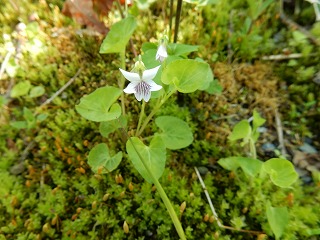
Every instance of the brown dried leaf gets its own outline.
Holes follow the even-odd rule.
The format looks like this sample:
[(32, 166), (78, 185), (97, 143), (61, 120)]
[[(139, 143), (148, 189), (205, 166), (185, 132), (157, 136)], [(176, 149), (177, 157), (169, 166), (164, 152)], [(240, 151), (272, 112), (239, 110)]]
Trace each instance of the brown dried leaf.
[(93, 4), (95, 9), (96, 9), (97, 13), (98, 13), (102, 15), (108, 15), (109, 11), (111, 10), (114, 0), (93, 0)]
[(66, 1), (62, 10), (62, 13), (72, 18), (81, 25), (84, 25), (93, 29), (102, 34), (106, 34), (108, 32), (108, 28), (98, 19), (98, 15), (94, 12), (93, 8), (93, 4), (92, 0), (66, 0)]

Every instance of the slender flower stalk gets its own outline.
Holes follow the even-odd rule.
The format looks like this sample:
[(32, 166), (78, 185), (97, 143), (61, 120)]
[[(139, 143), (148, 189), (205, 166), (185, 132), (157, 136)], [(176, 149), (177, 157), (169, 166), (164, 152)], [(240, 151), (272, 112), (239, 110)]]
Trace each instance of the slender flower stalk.
[(142, 121), (144, 113), (145, 105), (146, 105), (145, 103), (147, 102), (143, 101), (142, 104), (140, 114), (138, 123), (136, 131), (136, 135), (138, 133), (141, 126)]
[(157, 178), (153, 175), (152, 171), (149, 166), (145, 160), (141, 155), (135, 146), (130, 137), (129, 140), (139, 157), (141, 161), (151, 178), (160, 196), (168, 211), (174, 225), (179, 236), (181, 240), (186, 240), (186, 237), (180, 221), (169, 199)]
[[(126, 114), (125, 107), (125, 100), (123, 92), (121, 94), (121, 101), (122, 113), (125, 117)], [(121, 54), (120, 52), (121, 63), (121, 67), (124, 68), (125, 68), (125, 48), (124, 50)], [(118, 84), (121, 89), (123, 89), (125, 84), (125, 80), (124, 76), (121, 76), (119, 80)]]
[(162, 101), (158, 101), (156, 106), (155, 106), (151, 112), (144, 121), (140, 129), (137, 129), (136, 135), (137, 137), (141, 135), (141, 134), (144, 130), (149, 122), (152, 118), (157, 112), (164, 103), (168, 100), (170, 96), (176, 92), (175, 88), (174, 90), (173, 90), (164, 96), (161, 100)]

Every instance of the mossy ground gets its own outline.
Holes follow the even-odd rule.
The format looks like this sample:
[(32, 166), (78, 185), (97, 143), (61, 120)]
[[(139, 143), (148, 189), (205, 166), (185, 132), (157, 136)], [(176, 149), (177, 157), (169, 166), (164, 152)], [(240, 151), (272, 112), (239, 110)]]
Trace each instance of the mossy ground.
[[(14, 84), (27, 80), (34, 86), (44, 86), (45, 94), (38, 98), (22, 97), (15, 98), (5, 97), (9, 101), (1, 108), (0, 127), (0, 147), (1, 151), (0, 168), (0, 239), (178, 239), (175, 230), (156, 190), (142, 179), (126, 157), (115, 172), (105, 175), (95, 175), (88, 166), (86, 156), (95, 144), (105, 142), (114, 151), (125, 150), (125, 144), (120, 133), (116, 132), (105, 138), (100, 136), (98, 124), (84, 119), (76, 112), (74, 107), (82, 96), (101, 86), (116, 85), (119, 74), (120, 58), (116, 55), (102, 55), (98, 53), (103, 36), (88, 34), (61, 13), (63, 1), (24, 1), (8, 1), (0, 7), (1, 35), (6, 34), (10, 39), (0, 39), (2, 62), (7, 52), (6, 47), (9, 42), (21, 44), (23, 49), (18, 61), (20, 67), (13, 79), (7, 76), (0, 81), (0, 91), (4, 96)], [(286, 206), (290, 208), (290, 223), (285, 232), (284, 239), (317, 239), (314, 232), (319, 231), (320, 202), (319, 183), (317, 179), (307, 185), (300, 181), (291, 189), (279, 189), (269, 182), (259, 183), (246, 178), (242, 172), (232, 173), (221, 168), (217, 163), (218, 158), (234, 155), (245, 155), (247, 150), (230, 143), (227, 138), (236, 122), (251, 116), (253, 109), (257, 109), (267, 120), (266, 131), (258, 142), (259, 156), (263, 160), (271, 157), (259, 147), (264, 143), (279, 144), (275, 121), (276, 111), (281, 115), (286, 142), (291, 154), (308, 138), (315, 147), (319, 149), (319, 85), (311, 80), (313, 75), (319, 67), (319, 51), (306, 40), (300, 45), (293, 39), (286, 40), (292, 31), (281, 24), (279, 19), (273, 17), (275, 7), (268, 11), (255, 23), (261, 30), (254, 29), (247, 35), (235, 36), (233, 45), (238, 46), (233, 63), (228, 63), (227, 42), (228, 16), (220, 13), (218, 21), (213, 21), (220, 8), (225, 7), (226, 14), (229, 7), (217, 5), (217, 11), (207, 7), (200, 11), (189, 6), (184, 9), (184, 17), (181, 23), (181, 41), (188, 44), (197, 44), (201, 46), (198, 55), (209, 62), (223, 89), (221, 95), (211, 95), (204, 92), (198, 92), (188, 95), (177, 95), (165, 105), (160, 114), (173, 114), (186, 120), (193, 129), (195, 140), (191, 146), (182, 150), (169, 152), (166, 171), (160, 180), (178, 212), (180, 203), (186, 202), (186, 209), (179, 215), (188, 239), (257, 239), (256, 235), (221, 229), (216, 224), (194, 171), (193, 166), (202, 166), (205, 182), (219, 216), (225, 225), (263, 232), (272, 239), (272, 234), (265, 215), (265, 207), (267, 199), (277, 206)], [(303, 51), (314, 50), (316, 54), (311, 60), (306, 56), (290, 66), (285, 62), (265, 62), (258, 60), (258, 54), (282, 53), (275, 39), (268, 38), (271, 34), (268, 28), (275, 28), (284, 38), (280, 45), (290, 41), (291, 50), (299, 48)], [(156, 35), (165, 25), (160, 16), (162, 5), (158, 3), (151, 11), (141, 12), (138, 18), (141, 23), (133, 40), (138, 50), (143, 42), (156, 39)], [(45, 120), (37, 122), (36, 127), (28, 129), (16, 129), (9, 123), (22, 120), (24, 107), (47, 116)], [(49, 104), (42, 108), (38, 107), (61, 88), (81, 68), (80, 74), (72, 84)], [(138, 119), (139, 105), (132, 96), (128, 96), (126, 105), (134, 119)], [(14, 30), (19, 21), (28, 25), (29, 38), (21, 39)], [(257, 47), (254, 36), (262, 36), (265, 28), (267, 38), (258, 42), (270, 48), (262, 49)], [(239, 1), (235, 6), (241, 13), (246, 7)], [(129, 225), (129, 232), (125, 233), (123, 228), (124, 220)], [(137, 121), (133, 119), (128, 126), (135, 126)], [(33, 53), (31, 47), (39, 51), (37, 55)], [(133, 59), (130, 51), (126, 58)], [(153, 12), (157, 21), (153, 22)], [(133, 63), (128, 59), (128, 67)], [(30, 19), (35, 13), (38, 17)]]

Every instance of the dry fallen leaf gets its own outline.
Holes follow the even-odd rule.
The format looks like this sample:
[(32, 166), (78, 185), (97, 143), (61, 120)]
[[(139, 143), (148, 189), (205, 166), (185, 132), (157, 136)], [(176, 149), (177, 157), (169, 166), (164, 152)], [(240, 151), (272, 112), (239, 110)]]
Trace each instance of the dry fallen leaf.
[(98, 14), (105, 15), (105, 16), (108, 15), (108, 14), (112, 7), (113, 3), (114, 0), (93, 0), (94, 9), (96, 10)]
[[(92, 0), (66, 0), (66, 1), (62, 10), (62, 13), (72, 18), (81, 25), (84, 25), (88, 27), (93, 29), (102, 34), (106, 34), (108, 32), (108, 28), (100, 21), (97, 14), (94, 10), (94, 8)], [(97, 2), (101, 2), (101, 0), (100, 1), (96, 0), (94, 1)], [(106, 8), (104, 8), (104, 11), (106, 11)]]

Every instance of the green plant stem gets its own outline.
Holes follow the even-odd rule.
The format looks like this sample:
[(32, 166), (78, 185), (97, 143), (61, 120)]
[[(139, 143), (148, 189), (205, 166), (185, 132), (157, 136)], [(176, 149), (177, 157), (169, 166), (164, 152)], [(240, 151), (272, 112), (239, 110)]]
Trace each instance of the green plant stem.
[(161, 198), (165, 205), (168, 211), (174, 225), (179, 236), (181, 240), (186, 240), (185, 234), (181, 224), (173, 207), (161, 184), (160, 183), (154, 176), (149, 166), (145, 161), (139, 152), (136, 148), (130, 137), (129, 140), (139, 157), (141, 161), (151, 178), (159, 193)]
[[(121, 68), (125, 70), (126, 69), (125, 62), (125, 49), (120, 53), (121, 63)], [(121, 96), (121, 103), (122, 109), (122, 113), (125, 117), (126, 113), (125, 108), (125, 103), (124, 92), (122, 90)], [(123, 75), (121, 73), (120, 80), (118, 83), (119, 86), (121, 90), (125, 89), (124, 88), (125, 83), (125, 79)]]
[(175, 89), (170, 92), (159, 102), (157, 104), (153, 109), (151, 112), (144, 121), (142, 126), (139, 130), (139, 132), (137, 129), (136, 137), (140, 136), (141, 134), (144, 130), (147, 125), (152, 118), (157, 112), (160, 108), (168, 99), (172, 94), (176, 92), (176, 90)]
[(136, 133), (137, 136), (137, 132), (138, 133), (141, 126), (141, 124), (143, 117), (145, 108), (145, 104), (146, 105), (144, 100), (143, 99), (142, 104), (140, 114), (138, 123)]
[(252, 158), (257, 159), (257, 157), (255, 145), (254, 141), (251, 137), (249, 141), (250, 147), (250, 152), (252, 156)]

